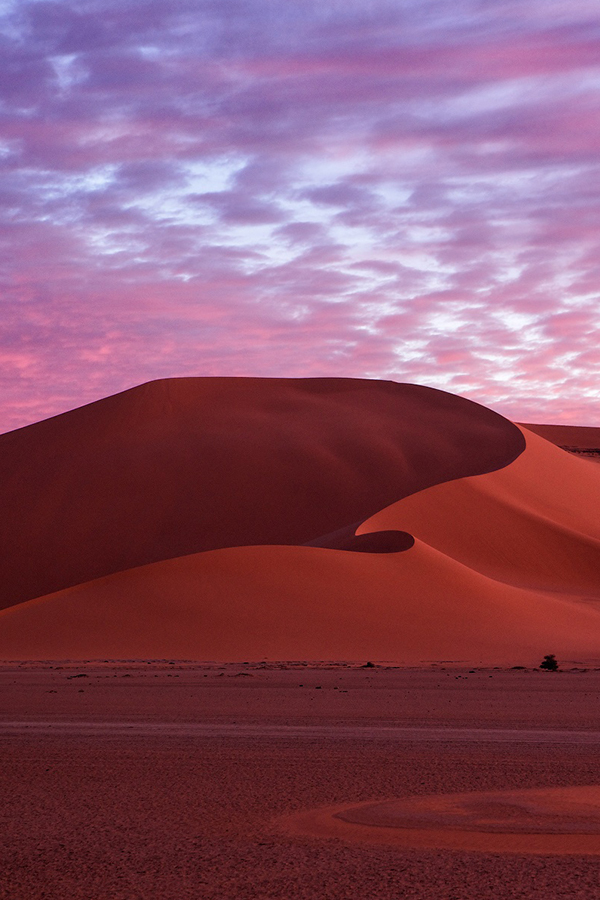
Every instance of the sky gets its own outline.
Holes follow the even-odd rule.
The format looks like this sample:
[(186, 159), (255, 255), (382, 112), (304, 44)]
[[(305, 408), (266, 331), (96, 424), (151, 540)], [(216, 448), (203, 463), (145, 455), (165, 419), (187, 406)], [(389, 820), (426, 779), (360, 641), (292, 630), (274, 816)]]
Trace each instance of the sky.
[(0, 431), (7, 431), (155, 378), (178, 376), (365, 377), (424, 384), (467, 396), (519, 421), (600, 425), (600, 9), (594, 0), (141, 0), (0, 0)]

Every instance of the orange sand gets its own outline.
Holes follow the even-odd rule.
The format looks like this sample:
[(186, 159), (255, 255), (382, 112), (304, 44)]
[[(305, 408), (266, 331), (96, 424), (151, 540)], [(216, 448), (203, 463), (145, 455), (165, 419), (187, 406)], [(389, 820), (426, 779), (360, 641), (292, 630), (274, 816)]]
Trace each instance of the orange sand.
[(572, 660), (600, 657), (600, 469), (469, 401), (422, 387), (350, 380), (180, 379), (150, 384), (0, 438), (7, 477), (5, 512), (4, 610), (0, 611), (0, 659), (102, 658), (285, 659), (383, 659), (415, 664), (425, 660), (446, 659), (502, 665), (534, 664), (548, 651)]
[(574, 451), (595, 450), (600, 452), (600, 428), (596, 427), (535, 424), (524, 423), (524, 427), (558, 446), (568, 448)]
[(158, 563), (95, 581), (5, 610), (0, 616), (0, 653), (4, 659), (116, 658), (275, 659), (383, 659), (417, 663), (422, 660), (446, 659), (503, 664), (534, 664), (545, 651), (576, 659), (599, 657), (600, 614), (565, 600), (500, 584), (419, 541), (413, 549), (397, 554), (368, 554), (302, 547), (256, 547), (225, 549)]
[(600, 468), (565, 453), (541, 438), (524, 429), (527, 445), (525, 452), (509, 466), (492, 473), (436, 486), (404, 499), (373, 516), (358, 529), (359, 533), (394, 528), (406, 530), (442, 553), (478, 572), (505, 584), (578, 596), (584, 599), (600, 600)]
[(514, 426), (495, 413), (462, 398), (420, 386), (348, 379), (300, 379), (188, 378), (153, 382), (0, 437), (0, 545), (0, 608), (139, 565), (211, 549), (256, 544), (301, 544), (358, 522), (402, 496), (447, 479), (492, 470), (514, 459), (523, 448), (522, 436)]

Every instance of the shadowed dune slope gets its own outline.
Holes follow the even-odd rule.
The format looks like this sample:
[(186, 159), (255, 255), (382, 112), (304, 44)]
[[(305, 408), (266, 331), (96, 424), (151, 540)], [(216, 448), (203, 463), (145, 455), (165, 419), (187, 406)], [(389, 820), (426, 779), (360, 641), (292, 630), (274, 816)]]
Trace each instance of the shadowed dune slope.
[(436, 483), (496, 469), (513, 461), (524, 448), (521, 432), (501, 416), (465, 399), (421, 386), (349, 379), (303, 379), (185, 378), (153, 382), (0, 437), (0, 540), (3, 550), (0, 571), (0, 608), (136, 566), (216, 548), (266, 544), (302, 544), (361, 521), (396, 500)]
[[(527, 444), (525, 451), (513, 463), (501, 470), (432, 487), (396, 503), (378, 513), (359, 527), (359, 533), (392, 529), (405, 530), (442, 553), (472, 569), (506, 584), (579, 596), (583, 599), (600, 600), (600, 468), (566, 453), (524, 428)], [(600, 635), (597, 631), (596, 638), (600, 647)]]
[(418, 541), (409, 551), (392, 554), (353, 553), (319, 548), (274, 546), (230, 548), (173, 559), (124, 572), (0, 611), (0, 658), (185, 658), (231, 660), (258, 659), (384, 659), (415, 663), (427, 660), (481, 661), (490, 664), (535, 664), (550, 650), (563, 659), (598, 655), (600, 614), (583, 606), (495, 582)]

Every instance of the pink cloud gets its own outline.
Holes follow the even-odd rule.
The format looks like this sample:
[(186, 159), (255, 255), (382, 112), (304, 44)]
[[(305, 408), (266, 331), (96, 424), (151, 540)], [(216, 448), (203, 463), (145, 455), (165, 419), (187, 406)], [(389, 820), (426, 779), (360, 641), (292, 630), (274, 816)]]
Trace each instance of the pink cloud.
[(263, 0), (95, 1), (22, 2), (7, 11), (0, 63), (0, 287), (4, 312), (0, 340), (0, 429), (5, 430), (151, 378), (172, 375), (334, 375), (396, 378), (456, 390), (519, 419), (596, 422), (600, 387), (599, 243), (600, 237), (598, 40), (585, 3), (539, 13), (537, 2), (411, 0), (400, 8), (393, 0), (340, 6), (272, 4)]

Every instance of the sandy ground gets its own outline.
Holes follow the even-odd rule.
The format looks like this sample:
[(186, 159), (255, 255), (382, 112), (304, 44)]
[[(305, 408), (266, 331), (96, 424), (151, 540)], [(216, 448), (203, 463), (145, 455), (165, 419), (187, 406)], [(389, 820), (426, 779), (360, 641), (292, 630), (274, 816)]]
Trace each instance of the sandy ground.
[(468, 670), (441, 666), (418, 670), (378, 667), (253, 664), (213, 666), (164, 661), (147, 664), (17, 664), (0, 668), (1, 809), (0, 897), (7, 900), (156, 900), (276, 898), (280, 900), (400, 900), (496, 900), (600, 897), (600, 856), (486, 852), (396, 846), (292, 831), (281, 822), (299, 812), (397, 799), (413, 802), (428, 795), (572, 787), (600, 784), (600, 671)]

